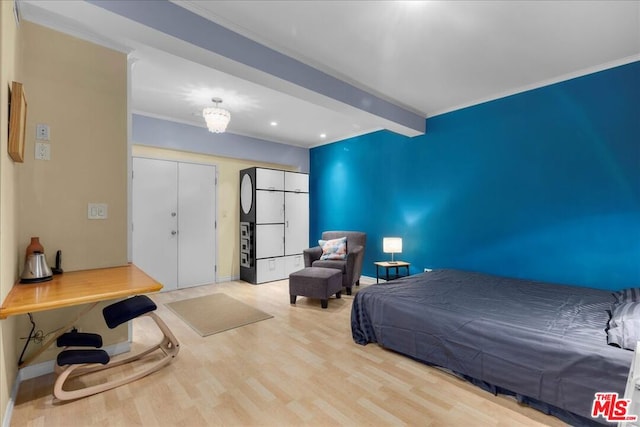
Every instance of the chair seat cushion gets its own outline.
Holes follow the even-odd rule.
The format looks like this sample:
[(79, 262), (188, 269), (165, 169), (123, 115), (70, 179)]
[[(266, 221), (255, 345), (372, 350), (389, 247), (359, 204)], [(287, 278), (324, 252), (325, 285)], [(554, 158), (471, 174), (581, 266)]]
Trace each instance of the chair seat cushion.
[(340, 270), (344, 275), (346, 272), (346, 261), (342, 260), (318, 260), (313, 262), (312, 266), (315, 267), (330, 268)]
[(91, 333), (85, 333), (74, 331), (65, 333), (57, 338), (57, 347), (79, 346), (86, 347), (93, 347), (97, 348), (102, 347), (102, 338), (99, 334)]

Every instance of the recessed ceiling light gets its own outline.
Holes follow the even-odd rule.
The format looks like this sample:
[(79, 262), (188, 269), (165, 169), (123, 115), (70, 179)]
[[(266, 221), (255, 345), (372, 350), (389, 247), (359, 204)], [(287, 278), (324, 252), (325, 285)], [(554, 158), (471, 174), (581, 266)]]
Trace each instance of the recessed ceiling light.
[(271, 120), (270, 125), (274, 127), (278, 125), (278, 122), (274, 121), (272, 121)]
[(321, 133), (320, 136), (320, 138), (324, 138), (322, 139), (326, 138), (327, 135), (325, 133)]

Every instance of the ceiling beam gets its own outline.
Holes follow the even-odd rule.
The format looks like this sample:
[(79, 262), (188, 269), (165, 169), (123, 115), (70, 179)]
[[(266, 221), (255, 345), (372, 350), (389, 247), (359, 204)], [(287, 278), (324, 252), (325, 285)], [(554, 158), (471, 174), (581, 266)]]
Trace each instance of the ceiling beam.
[[(408, 136), (417, 136), (425, 133), (426, 121), (422, 115), (401, 107), (270, 48), (232, 31), (199, 15), (168, 1), (120, 1), (86, 0), (91, 4), (222, 57), (262, 72), (258, 74), (247, 70), (244, 77), (238, 66), (234, 67), (234, 74), (241, 78), (247, 78), (267, 86), (336, 110), (370, 114), (376, 116), (383, 126), (389, 130)], [(260, 77), (263, 73), (267, 74), (271, 78)]]

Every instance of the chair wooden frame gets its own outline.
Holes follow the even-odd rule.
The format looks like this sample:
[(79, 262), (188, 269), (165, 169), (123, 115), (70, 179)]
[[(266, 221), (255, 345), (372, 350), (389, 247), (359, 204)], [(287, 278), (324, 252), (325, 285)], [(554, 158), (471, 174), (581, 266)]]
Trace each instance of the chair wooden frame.
[[(167, 365), (179, 353), (179, 343), (164, 321), (155, 312), (149, 312), (137, 318), (148, 316), (152, 318), (163, 334), (161, 341), (132, 355), (114, 358), (104, 365), (97, 363), (76, 364), (61, 366), (56, 363), (54, 370), (58, 376), (55, 381), (53, 393), (58, 400), (72, 400), (103, 392), (139, 379), (154, 372)], [(161, 359), (142, 370), (126, 377), (104, 383), (69, 391), (62, 389), (65, 383), (69, 378), (73, 378), (90, 373), (104, 370), (142, 359), (156, 351), (160, 350), (165, 354)]]

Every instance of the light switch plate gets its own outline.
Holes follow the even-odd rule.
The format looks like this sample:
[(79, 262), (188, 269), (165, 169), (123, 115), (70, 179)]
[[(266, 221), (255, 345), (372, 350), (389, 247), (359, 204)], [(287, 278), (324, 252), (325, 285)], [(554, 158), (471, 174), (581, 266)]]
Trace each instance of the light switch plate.
[(88, 219), (108, 219), (108, 205), (104, 203), (88, 203), (88, 208), (87, 215)]

